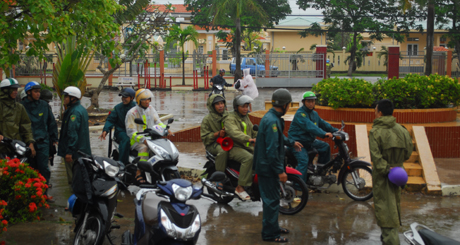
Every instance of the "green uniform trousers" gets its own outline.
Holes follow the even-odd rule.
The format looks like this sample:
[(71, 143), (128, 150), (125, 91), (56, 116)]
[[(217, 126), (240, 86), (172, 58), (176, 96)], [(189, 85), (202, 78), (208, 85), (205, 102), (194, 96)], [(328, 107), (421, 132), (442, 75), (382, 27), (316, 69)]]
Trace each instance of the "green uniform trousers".
[(261, 176), (258, 176), (259, 186), (261, 196), (263, 204), (263, 218), (262, 235), (262, 239), (271, 239), (280, 237), (280, 228), (278, 223), (278, 219), (280, 203), (280, 183), (278, 177), (273, 178)]
[(119, 143), (119, 150), (118, 148), (119, 154), (119, 161), (126, 165), (125, 166), (129, 164), (129, 159), (130, 147), (131, 147), (130, 143), (130, 139), (127, 135), (126, 132), (121, 132), (116, 135), (116, 138)]
[(36, 155), (35, 156), (31, 161), (31, 162), (30, 166), (38, 171), (46, 180), (47, 184), (49, 184), (50, 176), (50, 170), (48, 165), (49, 161), (49, 144), (45, 143), (47, 144), (35, 144), (34, 146), (36, 151)]
[(70, 162), (65, 161), (65, 159), (63, 159), (65, 163), (66, 171), (68, 180), (68, 184), (72, 185), (73, 171), (73, 166), (74, 162), (73, 160)]
[(234, 146), (229, 152), (229, 159), (236, 161), (240, 163), (241, 163), (239, 174), (238, 185), (243, 186), (251, 186), (252, 184), (253, 161), (253, 154), (244, 149), (237, 147)]
[(381, 227), (382, 234), (381, 238), (383, 245), (399, 245), (400, 243), (398, 228), (387, 228)]
[(214, 143), (206, 147), (206, 150), (215, 156), (215, 167), (217, 171), (219, 171), (224, 172), (227, 165), (227, 161), (229, 154), (229, 152), (228, 151), (224, 151), (221, 146), (217, 143)]

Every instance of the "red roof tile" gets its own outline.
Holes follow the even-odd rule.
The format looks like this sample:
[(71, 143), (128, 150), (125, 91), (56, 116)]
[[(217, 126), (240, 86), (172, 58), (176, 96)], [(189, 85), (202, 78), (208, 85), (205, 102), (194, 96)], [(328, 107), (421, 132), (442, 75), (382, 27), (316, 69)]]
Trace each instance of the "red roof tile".
[[(172, 4), (171, 6), (175, 8), (174, 13), (188, 13), (192, 11), (187, 11), (186, 8), (187, 6), (180, 4)], [(152, 12), (155, 8), (158, 8), (159, 11), (164, 11), (166, 8), (166, 6), (161, 4), (153, 4), (155, 5), (150, 5), (146, 7), (146, 9), (148, 12)]]
[(446, 48), (441, 46), (434, 46), (433, 49), (433, 51), (448, 51), (450, 50)]

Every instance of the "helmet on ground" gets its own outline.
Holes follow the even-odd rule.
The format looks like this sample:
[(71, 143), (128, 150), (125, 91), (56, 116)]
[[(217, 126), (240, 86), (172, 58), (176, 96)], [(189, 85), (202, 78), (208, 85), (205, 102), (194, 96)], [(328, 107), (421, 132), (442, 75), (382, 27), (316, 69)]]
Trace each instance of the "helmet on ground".
[(246, 104), (252, 103), (253, 101), (253, 100), (250, 96), (246, 95), (239, 95), (234, 98), (233, 103), (234, 110), (236, 111), (238, 106), (242, 106)]
[(20, 99), (22, 100), (27, 97), (27, 95), (25, 91), (26, 90), (22, 90), (20, 93)]
[(311, 91), (308, 91), (304, 93), (302, 97), (302, 101), (309, 99), (317, 99), (317, 98), (315, 93)]
[(24, 89), (24, 90), (27, 95), (27, 92), (33, 89), (41, 89), (41, 87), (39, 83), (35, 81), (30, 81), (32, 82), (27, 83)]
[(219, 70), (219, 73), (225, 73), (225, 68), (224, 70), (223, 68)]
[(53, 96), (52, 92), (46, 89), (45, 89), (41, 91), (40, 98), (41, 99), (49, 103), (50, 102), (52, 101), (53, 97)]
[(281, 88), (274, 91), (272, 95), (272, 105), (275, 106), (283, 106), (292, 102), (292, 97), (289, 91), (286, 89)]
[(213, 105), (221, 101), (223, 101), (224, 104), (226, 104), (225, 98), (222, 96), (216, 96), (213, 100), (212, 105)]
[(74, 97), (78, 99), (81, 99), (81, 93), (80, 89), (74, 86), (69, 86), (65, 88), (63, 92), (64, 95), (68, 95)]
[(393, 167), (389, 172), (388, 177), (390, 181), (391, 182), (396, 185), (398, 186), (402, 186), (406, 185), (407, 181), (408, 181), (408, 177), (407, 173), (403, 168), (399, 167)]
[(135, 97), (135, 99), (137, 104), (140, 105), (140, 101), (142, 100), (149, 99), (149, 98), (153, 100), (153, 96), (152, 92), (148, 89), (140, 89), (136, 92)]
[(132, 97), (134, 100), (135, 95), (135, 91), (131, 88), (124, 88), (119, 94), (119, 96), (128, 97)]
[(2, 80), (0, 84), (0, 88), (18, 88), (20, 87), (19, 84), (17, 80), (13, 78), (7, 78), (3, 80)]

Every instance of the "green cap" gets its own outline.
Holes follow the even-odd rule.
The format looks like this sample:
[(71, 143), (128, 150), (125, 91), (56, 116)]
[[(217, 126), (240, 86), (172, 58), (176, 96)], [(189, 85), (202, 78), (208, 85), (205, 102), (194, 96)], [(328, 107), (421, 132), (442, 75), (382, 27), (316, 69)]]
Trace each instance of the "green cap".
[(308, 91), (304, 93), (302, 99), (302, 101), (308, 99), (317, 99), (317, 98), (314, 92), (310, 91)]

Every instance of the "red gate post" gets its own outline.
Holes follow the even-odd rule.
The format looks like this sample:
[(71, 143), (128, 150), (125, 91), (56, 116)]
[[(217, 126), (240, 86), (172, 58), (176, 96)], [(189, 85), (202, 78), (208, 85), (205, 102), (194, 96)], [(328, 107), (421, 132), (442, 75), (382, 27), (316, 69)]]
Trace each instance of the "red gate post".
[(214, 50), (216, 49), (212, 50), (212, 77), (216, 76), (217, 64), (217, 59), (216, 50)]
[(270, 65), (269, 56), (269, 50), (266, 50), (265, 53), (265, 76), (266, 78), (270, 76), (270, 67), (269, 63)]
[(148, 87), (150, 90), (151, 86), (151, 74), (150, 67), (150, 63), (148, 63)]
[[(316, 54), (318, 55), (315, 60), (316, 60), (316, 70), (319, 71), (323, 71), (323, 74), (317, 73), (317, 76), (315, 77), (319, 77), (325, 79), (327, 78), (326, 71), (326, 63), (327, 49), (327, 45), (317, 45), (316, 48)], [(322, 53), (322, 58), (321, 56)]]
[(209, 76), (209, 67), (207, 66), (206, 65), (205, 78), (206, 76), (205, 81), (205, 89), (208, 89), (209, 87), (209, 82), (208, 84)]
[(399, 78), (399, 60), (400, 56), (399, 49), (400, 47), (396, 45), (389, 45), (388, 48), (388, 79), (390, 79), (395, 78), (393, 77)]
[(154, 76), (155, 88), (156, 90), (157, 84), (156, 69), (156, 62), (154, 62)]
[[(170, 88), (172, 88), (172, 76), (170, 76)], [(165, 86), (166, 88), (166, 85)]]

